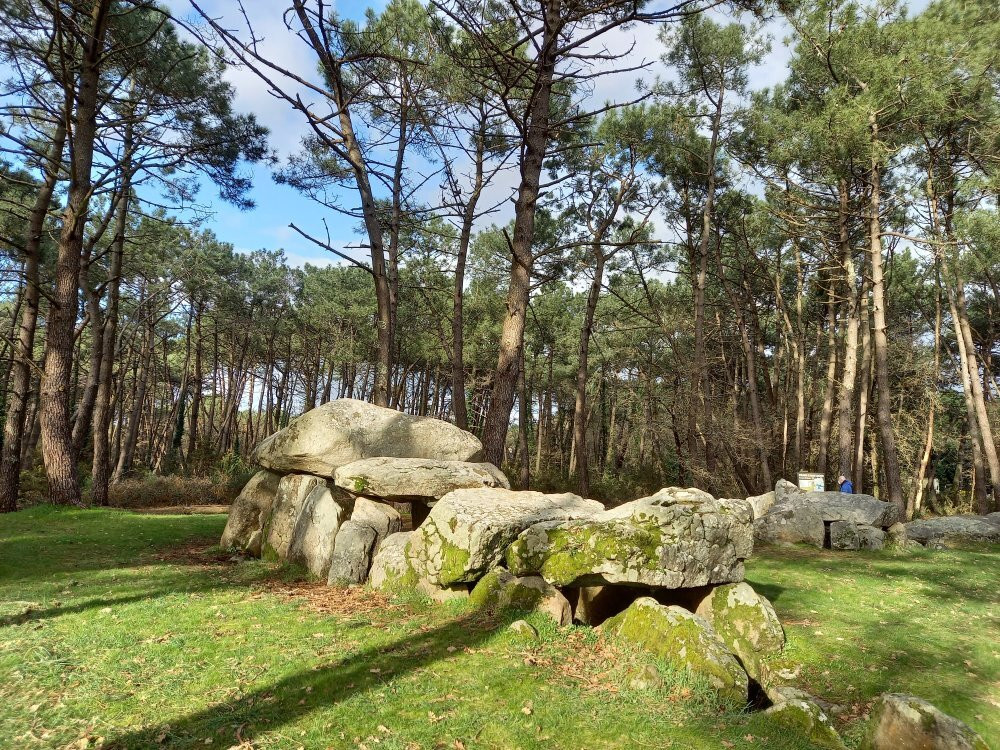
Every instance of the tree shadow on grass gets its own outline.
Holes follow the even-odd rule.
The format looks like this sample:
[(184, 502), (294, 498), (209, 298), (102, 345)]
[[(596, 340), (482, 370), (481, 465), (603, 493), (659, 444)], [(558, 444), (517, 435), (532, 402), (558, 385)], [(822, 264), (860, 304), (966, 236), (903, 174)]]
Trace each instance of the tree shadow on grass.
[(119, 750), (157, 746), (187, 747), (201, 744), (206, 737), (217, 737), (221, 731), (224, 741), (239, 729), (239, 741), (248, 742), (257, 734), (276, 730), (313, 712), (342, 702), (355, 695), (375, 690), (394, 680), (445, 659), (462, 648), (481, 643), (493, 633), (501, 621), (480, 612), (467, 612), (433, 629), (406, 635), (386, 644), (370, 647), (327, 666), (305, 669), (228, 701), (222, 702), (176, 719), (109, 738), (106, 748)]
[(124, 605), (140, 602), (146, 602), (163, 597), (179, 594), (202, 593), (234, 588), (245, 588), (248, 582), (241, 580), (230, 580), (220, 577), (202, 585), (192, 586), (190, 576), (185, 573), (178, 573), (173, 583), (167, 582), (155, 588), (142, 590), (128, 595), (93, 598), (65, 605), (59, 604), (43, 608), (34, 606), (29, 602), (24, 603), (30, 606), (23, 607), (22, 611), (11, 614), (0, 615), (0, 629), (33, 622), (48, 620), (67, 615), (78, 614), (96, 609), (113, 608)]
[(747, 581), (757, 593), (763, 596), (773, 603), (779, 599), (785, 590), (785, 588), (776, 584), (753, 581), (747, 578)]
[(84, 575), (91, 571), (123, 569), (149, 563), (152, 556), (195, 545), (203, 549), (217, 542), (225, 516), (147, 516), (106, 509), (69, 509), (39, 506), (12, 514), (11, 523), (0, 530), (0, 583), (24, 586), (48, 583), (59, 576)]
[[(997, 601), (992, 570), (1000, 574), (1000, 557), (988, 550), (901, 553), (881, 552), (837, 552), (798, 549), (762, 554), (792, 590), (779, 605), (783, 619), (801, 604), (801, 593), (797, 594), (789, 576), (799, 570), (809, 571), (798, 584), (815, 587), (818, 579), (832, 586), (837, 602), (815, 599), (808, 618), (817, 621), (789, 631), (791, 640), (819, 640), (821, 658), (808, 660), (809, 668), (798, 685), (838, 703), (865, 703), (883, 692), (915, 693), (982, 731), (996, 730), (996, 721), (989, 721), (992, 691), (1000, 672), (976, 645), (989, 643), (989, 614), (980, 614), (972, 620), (973, 612), (985, 613)], [(827, 624), (827, 619), (846, 626), (845, 638), (823, 641), (819, 634), (811, 635), (815, 627)], [(756, 590), (773, 600), (769, 584), (759, 584), (754, 579), (772, 574), (750, 569), (749, 579)], [(826, 679), (830, 669), (841, 674)], [(976, 609), (959, 609), (964, 603)], [(849, 730), (856, 735), (859, 730), (853, 725)]]

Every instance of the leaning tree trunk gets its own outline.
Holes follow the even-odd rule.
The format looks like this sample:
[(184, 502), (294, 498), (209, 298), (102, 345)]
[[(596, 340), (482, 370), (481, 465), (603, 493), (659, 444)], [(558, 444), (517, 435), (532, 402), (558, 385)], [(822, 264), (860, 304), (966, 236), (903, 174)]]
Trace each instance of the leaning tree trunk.
[(3, 447), (0, 451), (0, 513), (16, 510), (21, 466), (21, 451), (31, 382), (34, 345), (40, 298), (39, 266), (41, 242), (45, 220), (59, 176), (66, 137), (65, 119), (59, 119), (47, 154), (45, 176), (30, 213), (24, 250), (24, 291), (20, 320), (11, 363), (7, 410), (5, 419)]
[[(964, 340), (964, 347), (966, 352), (965, 365), (968, 369), (974, 413), (979, 427), (984, 457), (989, 470), (994, 499), (994, 503), (1000, 502), (1000, 460), (986, 408), (985, 395), (980, 377), (978, 361), (970, 326), (962, 279), (956, 275), (955, 293), (958, 316), (956, 323), (956, 334)], [(983, 507), (981, 511), (986, 512), (988, 508)]]
[(493, 376), (493, 385), (483, 429), (484, 460), (497, 465), (502, 464), (516, 388), (534, 260), (533, 247), (535, 218), (544, 158), (548, 147), (551, 97), (559, 41), (557, 19), (549, 15), (558, 12), (546, 6), (543, 37), (539, 53), (539, 67), (525, 135), (511, 246), (512, 259), (505, 316), (501, 332), (497, 366)]

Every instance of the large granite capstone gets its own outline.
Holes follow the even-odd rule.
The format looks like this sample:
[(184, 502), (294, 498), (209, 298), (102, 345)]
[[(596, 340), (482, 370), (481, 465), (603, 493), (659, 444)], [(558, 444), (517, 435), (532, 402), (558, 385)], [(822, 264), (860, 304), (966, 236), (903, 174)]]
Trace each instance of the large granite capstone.
[(492, 464), (417, 458), (378, 457), (358, 460), (337, 468), (334, 475), (335, 484), (340, 487), (356, 494), (376, 497), (395, 502), (421, 502), (432, 504), (453, 490), (480, 487), (509, 489), (510, 485), (506, 476)]
[(386, 456), (475, 462), (481, 459), (482, 445), (475, 436), (447, 422), (429, 417), (418, 417), (353, 399), (337, 399), (311, 410), (292, 420), (289, 425), (260, 443), (255, 452), (255, 458), (263, 467), (277, 473), (307, 473), (333, 479), (337, 468), (364, 458)]
[(451, 586), (455, 584), (475, 582), (501, 561), (508, 546), (527, 528), (537, 523), (588, 518), (604, 510), (601, 504), (570, 493), (559, 494), (484, 488), (456, 490), (444, 496), (434, 507), (425, 521), (413, 532), (407, 555), (417, 574), (436, 586)]
[(862, 494), (852, 494), (830, 491), (823, 492), (807, 492), (800, 494), (791, 494), (782, 501), (775, 503), (767, 512), (772, 513), (788, 510), (795, 512), (804, 509), (809, 509), (818, 513), (824, 522), (845, 521), (882, 528), (887, 528), (899, 520), (899, 510), (894, 504), (877, 500), (873, 496)]
[(719, 500), (698, 489), (666, 488), (649, 497), (640, 499), (580, 520), (540, 522), (523, 531), (506, 552), (507, 567), (516, 575), (538, 574), (555, 586), (586, 586), (606, 584), (630, 584), (673, 589), (742, 581), (744, 573), (744, 561), (752, 552), (752, 510), (744, 500)]

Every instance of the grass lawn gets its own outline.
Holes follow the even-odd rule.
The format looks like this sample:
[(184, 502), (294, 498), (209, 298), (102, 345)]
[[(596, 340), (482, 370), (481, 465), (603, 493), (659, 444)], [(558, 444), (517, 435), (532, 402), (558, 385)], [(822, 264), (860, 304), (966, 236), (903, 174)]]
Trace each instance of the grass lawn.
[[(632, 677), (649, 663), (647, 657), (601, 639), (585, 628), (554, 629), (535, 619), (543, 638), (531, 642), (462, 607), (389, 600), (371, 592), (337, 590), (296, 581), (295, 571), (254, 561), (231, 562), (215, 548), (225, 516), (142, 515), (108, 510), (63, 510), (39, 507), (0, 518), (0, 748), (122, 747), (363, 748), (370, 750), (516, 748), (808, 748), (808, 743), (763, 716), (717, 705), (699, 683), (667, 670), (660, 689), (631, 688)], [(856, 554), (791, 550), (759, 553), (748, 566), (748, 580), (773, 601), (790, 640), (779, 666), (800, 670), (797, 685), (846, 707), (838, 722), (849, 745), (855, 742), (871, 698), (886, 690), (914, 692), (969, 723), (993, 746), (1000, 746), (1000, 555), (993, 551)]]

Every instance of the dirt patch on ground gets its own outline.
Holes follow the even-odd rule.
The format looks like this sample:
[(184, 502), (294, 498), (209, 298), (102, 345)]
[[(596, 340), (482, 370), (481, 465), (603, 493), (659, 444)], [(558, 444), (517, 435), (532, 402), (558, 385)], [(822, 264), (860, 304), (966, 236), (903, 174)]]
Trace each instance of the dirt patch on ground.
[(381, 616), (393, 612), (408, 611), (407, 605), (394, 602), (383, 594), (363, 587), (333, 587), (321, 582), (295, 582), (269, 581), (264, 584), (262, 592), (271, 595), (275, 595), (287, 601), (299, 602), (301, 608), (313, 612), (343, 616), (372, 615), (377, 614)]
[(198, 540), (183, 546), (159, 551), (150, 556), (157, 561), (171, 564), (190, 565), (208, 568), (213, 567), (220, 567), (232, 562), (232, 554), (216, 546), (212, 546), (212, 540)]

